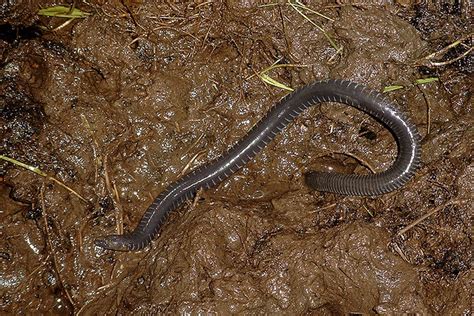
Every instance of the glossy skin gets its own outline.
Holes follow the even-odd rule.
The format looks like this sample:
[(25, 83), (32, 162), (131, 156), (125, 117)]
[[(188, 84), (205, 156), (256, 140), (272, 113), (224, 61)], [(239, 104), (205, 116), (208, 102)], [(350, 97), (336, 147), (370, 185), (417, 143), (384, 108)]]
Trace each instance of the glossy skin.
[(398, 145), (398, 156), (390, 168), (380, 173), (365, 175), (353, 175), (313, 172), (306, 175), (306, 183), (315, 190), (331, 192), (348, 195), (369, 196), (384, 194), (397, 189), (404, 185), (414, 174), (420, 163), (420, 153), (419, 136), (414, 126), (392, 105), (379, 93), (368, 90), (363, 86), (346, 80), (326, 80), (307, 85), (288, 95), (279, 102), (236, 144), (219, 158), (194, 170), (171, 185), (155, 199), (146, 211), (138, 225), (132, 233), (121, 235), (110, 235), (95, 241), (96, 245), (106, 249), (122, 251), (132, 251), (141, 249), (148, 245), (158, 233), (168, 214), (194, 195), (201, 188), (209, 188), (215, 186), (244, 166), (298, 115), (310, 106), (323, 102), (337, 102), (347, 104), (367, 113), (381, 122), (392, 132)]

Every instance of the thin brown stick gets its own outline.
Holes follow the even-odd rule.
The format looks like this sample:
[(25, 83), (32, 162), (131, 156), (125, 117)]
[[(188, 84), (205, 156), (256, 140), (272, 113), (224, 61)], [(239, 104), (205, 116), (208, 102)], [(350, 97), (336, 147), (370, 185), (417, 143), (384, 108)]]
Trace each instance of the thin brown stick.
[(178, 177), (182, 177), (188, 170), (191, 166), (194, 161), (201, 155), (207, 151), (204, 149), (200, 151), (193, 155), (189, 161), (185, 166), (180, 173)]
[(195, 142), (194, 142), (186, 149), (182, 155), (183, 156), (184, 156), (200, 142), (205, 135), (205, 133), (202, 133), (196, 140)]
[(52, 29), (51, 28), (51, 32), (56, 32), (62, 29), (68, 25), (73, 21), (75, 20), (75, 18), (71, 18), (67, 20), (58, 26)]
[(58, 277), (58, 279), (73, 309), (73, 313), (77, 309), (76, 304), (73, 299), (66, 286), (61, 275), (57, 258), (54, 248), (51, 241), (49, 228), (47, 220), (48, 215), (47, 210), (45, 205), (44, 192), (44, 182), (40, 190), (41, 204), (43, 215), (42, 216), (45, 228), (46, 239), (47, 245), (51, 252), (53, 259), (53, 263), (55, 271)]
[(335, 203), (319, 208), (315, 209), (313, 212), (313, 213), (316, 212), (320, 212), (320, 211), (334, 207), (338, 204), (336, 203)]
[(104, 171), (105, 183), (107, 190), (108, 191), (111, 192), (111, 190), (109, 191), (109, 190), (111, 187), (110, 179), (108, 173), (108, 165), (107, 160), (108, 162), (108, 158), (107, 153), (104, 158)]
[(104, 158), (104, 173), (105, 179), (106, 189), (108, 193), (111, 197), (116, 211), (115, 213), (117, 229), (117, 234), (123, 234), (123, 209), (121, 205), (118, 191), (116, 186), (113, 180), (109, 177), (108, 166), (108, 159), (107, 154)]
[(203, 192), (204, 192), (203, 188), (200, 188), (196, 193), (196, 194), (193, 200), (191, 207), (191, 209), (194, 209), (199, 201), (200, 197), (201, 197)]
[(113, 190), (115, 198), (117, 210), (116, 215), (116, 219), (117, 233), (121, 235), (123, 234), (123, 209), (121, 206), (119, 194), (116, 186), (114, 182), (113, 184)]
[(84, 125), (85, 125), (92, 140), (92, 147), (95, 164), (95, 183), (97, 183), (98, 175), (99, 171), (98, 171), (102, 161), (101, 157), (98, 152), (100, 147), (95, 137), (94, 131), (93, 131), (92, 127), (84, 114), (80, 114), (82, 120)]
[(81, 226), (77, 232), (78, 244), (79, 252), (82, 253), (83, 253), (83, 243), (82, 230), (84, 226), (84, 224), (82, 225)]
[(455, 205), (459, 204), (464, 201), (462, 200), (457, 199), (455, 200), (449, 201), (441, 205), (440, 205), (431, 211), (417, 219), (398, 232), (398, 235), (402, 235), (426, 219), (444, 208), (449, 205)]
[(452, 59), (446, 61), (438, 62), (431, 62), (431, 65), (436, 66), (443, 66), (451, 64), (463, 58), (469, 54), (474, 50), (474, 46), (472, 46), (466, 51), (460, 55)]
[(374, 213), (368, 209), (364, 204), (363, 207), (370, 216), (370, 217), (374, 217)]
[(431, 104), (429, 100), (424, 92), (421, 88), (417, 86), (418, 88), (422, 93), (424, 99), (427, 106), (426, 110), (427, 122), (427, 131), (425, 137), (429, 135), (430, 134), (431, 124)]
[(196, 40), (199, 40), (199, 38), (198, 38), (192, 34), (188, 32), (182, 30), (172, 26), (159, 26), (151, 30), (154, 32), (161, 29), (167, 29), (175, 31), (175, 32), (184, 34), (191, 37)]
[(138, 22), (135, 18), (135, 14), (132, 11), (128, 5), (125, 1), (121, 0), (121, 4), (125, 7), (125, 9), (132, 21), (136, 26), (140, 28), (144, 31), (146, 32), (147, 30), (140, 24)]
[(401, 248), (400, 248), (398, 244), (395, 243), (394, 245), (394, 249), (402, 258), (404, 260), (409, 263), (411, 263), (403, 252)]
[(427, 103), (427, 134), (430, 134), (431, 122), (431, 108), (430, 103), (428, 99), (426, 99)]
[(200, 49), (202, 51), (205, 46), (207, 40), (209, 36), (211, 30), (214, 25), (214, 21), (212, 21), (211, 24), (208, 29), (202, 41)]
[(372, 172), (374, 174), (376, 173), (375, 169), (366, 161), (354, 154), (347, 152), (335, 152), (333, 153), (345, 155), (350, 157), (356, 160), (357, 161)]
[(281, 23), (282, 27), (283, 35), (285, 42), (285, 43), (287, 50), (289, 56), (292, 56), (291, 52), (291, 48), (290, 44), (288, 40), (287, 31), (286, 29), (284, 20), (282, 11), (281, 6), (278, 6), (278, 10)]
[(429, 65), (434, 66), (443, 66), (448, 65), (457, 61), (461, 59), (466, 56), (473, 51), (474, 47), (472, 46), (460, 55), (450, 60), (445, 61), (437, 62), (431, 60), (442, 56), (445, 54), (451, 49), (459, 45), (466, 40), (473, 37), (474, 33), (472, 33), (464, 36), (450, 44), (437, 51), (419, 59), (416, 63), (421, 64), (428, 62)]
[(465, 40), (473, 36), (473, 34), (469, 34), (459, 39), (437, 51), (426, 56), (421, 59), (432, 59), (436, 57), (437, 56), (441, 56), (439, 55), (444, 54), (452, 48), (454, 48)]

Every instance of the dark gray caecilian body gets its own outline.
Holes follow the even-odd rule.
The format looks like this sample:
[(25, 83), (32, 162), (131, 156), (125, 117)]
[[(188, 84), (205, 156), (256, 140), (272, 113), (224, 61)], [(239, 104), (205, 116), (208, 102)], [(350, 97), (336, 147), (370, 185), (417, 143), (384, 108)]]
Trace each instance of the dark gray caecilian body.
[(354, 107), (367, 113), (381, 122), (393, 133), (398, 145), (398, 154), (396, 160), (389, 169), (380, 173), (367, 175), (351, 175), (314, 172), (306, 175), (306, 181), (309, 186), (316, 190), (349, 195), (369, 196), (383, 194), (400, 188), (412, 177), (419, 165), (420, 159), (419, 136), (415, 128), (400, 111), (399, 111), (380, 94), (353, 82), (342, 80), (326, 80), (307, 85), (293, 92), (280, 101), (236, 144), (227, 152), (217, 159), (194, 170), (169, 186), (154, 201), (148, 208), (134, 231), (123, 235), (110, 235), (95, 241), (97, 246), (107, 249), (123, 251), (139, 250), (149, 244), (159, 231), (168, 214), (194, 195), (200, 189), (215, 186), (245, 165), (299, 114), (310, 106), (323, 102), (340, 102)]

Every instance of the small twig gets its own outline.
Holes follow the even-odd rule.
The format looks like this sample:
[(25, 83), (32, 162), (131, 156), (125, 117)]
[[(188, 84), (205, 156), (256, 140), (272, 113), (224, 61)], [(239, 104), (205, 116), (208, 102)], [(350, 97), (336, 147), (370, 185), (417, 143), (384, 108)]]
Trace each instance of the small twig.
[(161, 26), (154, 28), (152, 31), (154, 32), (161, 29), (167, 29), (175, 31), (175, 32), (184, 34), (191, 37), (196, 40), (200, 40), (197, 37), (190, 33), (182, 30), (175, 27), (169, 26)]
[(374, 217), (374, 213), (368, 209), (364, 204), (363, 206), (366, 211), (370, 216), (370, 217)]
[(334, 19), (331, 18), (317, 11), (313, 10), (302, 3), (298, 0), (296, 0), (294, 4), (295, 5), (310, 12), (315, 14), (328, 20), (334, 22)]
[[(300, 1), (296, 0), (293, 4), (291, 1), (289, 1), (284, 5), (292, 6), (292, 5), (306, 10), (317, 15), (326, 19), (330, 21), (334, 21), (335, 20), (321, 13), (314, 10), (313, 10), (302, 3)], [(262, 8), (265, 7), (279, 6), (282, 4), (278, 3), (271, 3), (267, 4), (260, 5), (258, 6)]]
[(74, 311), (77, 309), (76, 305), (64, 282), (62, 278), (57, 260), (56, 254), (51, 241), (49, 228), (47, 220), (48, 215), (44, 200), (44, 182), (40, 189), (41, 205), (43, 216), (42, 216), (44, 223), (45, 228), (46, 240), (47, 244), (51, 252), (53, 259), (53, 263), (55, 271), (58, 277), (60, 283)]
[(84, 114), (80, 114), (82, 120), (84, 125), (85, 125), (93, 142), (92, 147), (94, 159), (95, 163), (96, 161), (95, 170), (95, 183), (97, 183), (99, 169), (102, 160), (100, 155), (98, 154), (98, 150), (99, 146), (94, 134), (93, 130), (85, 115)]
[(473, 35), (474, 34), (469, 34), (459, 39), (437, 51), (426, 56), (421, 59), (431, 59), (435, 58), (435, 57), (445, 53), (451, 49), (457, 46), (465, 40)]
[(281, 8), (281, 6), (279, 6), (278, 9), (278, 11), (282, 27), (282, 31), (284, 36), (285, 43), (287, 50), (288, 53), (291, 57), (291, 47), (288, 39), (287, 32), (283, 15)]
[(426, 56), (418, 60), (417, 63), (421, 63), (428, 62), (429, 65), (434, 66), (443, 66), (448, 65), (457, 61), (461, 59), (466, 56), (474, 50), (474, 46), (472, 46), (460, 55), (450, 60), (438, 62), (432, 61), (432, 60), (445, 54), (451, 49), (457, 46), (462, 44), (465, 40), (472, 37), (474, 33), (471, 33), (459, 39), (437, 51)]
[(439, 62), (431, 62), (431, 65), (436, 66), (443, 66), (451, 64), (463, 58), (473, 51), (474, 50), (474, 46), (472, 47), (471, 47), (466, 51), (460, 55), (455, 58), (452, 59), (447, 61)]
[(123, 18), (128, 16), (128, 14), (123, 12), (121, 9), (113, 8), (116, 10), (114, 11), (119, 11), (119, 14), (115, 15), (111, 14), (108, 13), (104, 8), (100, 7), (101, 12), (106, 16), (113, 19), (118, 18)]
[(188, 147), (182, 155), (182, 158), (180, 159), (184, 158), (185, 155), (200, 142), (205, 135), (205, 133), (202, 133), (196, 140), (196, 141), (191, 144), (192, 145)]
[(429, 135), (430, 134), (431, 124), (431, 104), (429, 100), (424, 92), (421, 88), (419, 88), (422, 93), (424, 99), (427, 106), (426, 108), (427, 124), (427, 131), (425, 137)]
[(340, 53), (342, 51), (342, 47), (343, 46), (339, 47), (323, 28), (317, 24), (304, 14), (299, 8), (303, 8), (290, 1), (288, 1), (289, 5), (298, 13), (305, 19), (322, 32), (327, 39), (331, 45), (336, 51), (336, 53)]
[(134, 14), (128, 5), (125, 1), (121, 0), (121, 4), (125, 7), (125, 9), (129, 16), (132, 20), (133, 23), (138, 27), (142, 29), (142, 30), (146, 32), (147, 31), (143, 26), (139, 24), (135, 18), (135, 16)]
[[(313, 21), (304, 13), (301, 11), (304, 10), (316, 14), (330, 21), (334, 21), (334, 19), (328, 17), (316, 11), (311, 9), (299, 1), (297, 0), (293, 2), (289, 0), (285, 4), (289, 6), (319, 30), (320, 30), (327, 39), (332, 47), (337, 51), (328, 61), (332, 61), (336, 56), (342, 52), (343, 47), (341, 44), (340, 48), (324, 29)], [(280, 5), (277, 3), (272, 3), (270, 4), (262, 5), (259, 7), (264, 7)]]
[(202, 41), (201, 45), (200, 50), (204, 50), (203, 49), (209, 36), (211, 30), (214, 25), (214, 21), (216, 20), (212, 20), (212, 21)]
[(73, 21), (75, 20), (75, 18), (71, 18), (67, 20), (58, 26), (52, 29), (51, 28), (51, 32), (55, 32), (60, 30), (67, 26), (68, 25)]
[(315, 209), (313, 212), (313, 213), (316, 212), (320, 212), (320, 211), (334, 207), (338, 204), (336, 203), (335, 203), (319, 208)]
[(464, 201), (462, 200), (457, 199), (455, 200), (449, 201), (441, 205), (440, 205), (431, 211), (417, 219), (398, 232), (398, 235), (402, 235), (426, 219), (444, 208), (449, 205), (456, 205)]
[(406, 262), (411, 263), (403, 252), (402, 250), (397, 243), (393, 243), (395, 244), (393, 246), (395, 250)]
[(197, 4), (195, 8), (199, 8), (199, 7), (213, 3), (213, 1), (208, 1), (201, 3)]
[(113, 192), (109, 189), (112, 187), (111, 184), (110, 179), (108, 173), (108, 165), (107, 160), (108, 162), (108, 158), (107, 154), (105, 154), (104, 161), (104, 170), (105, 184), (108, 192), (110, 193)]
[(199, 201), (199, 200), (201, 196), (204, 191), (203, 187), (202, 189), (201, 187), (196, 193), (196, 194), (193, 200), (191, 207), (191, 209), (194, 209)]
[(115, 196), (115, 200), (117, 201), (116, 205), (117, 209), (116, 217), (117, 233), (120, 235), (124, 234), (123, 233), (123, 209), (121, 206), (119, 194), (116, 186), (114, 182), (113, 185), (113, 191)]
[(354, 154), (346, 152), (335, 152), (333, 153), (345, 155), (350, 157), (356, 160), (357, 161), (372, 172), (373, 173), (375, 174), (376, 172), (374, 168), (366, 161)]
[(183, 176), (188, 170), (196, 159), (201, 155), (207, 151), (204, 149), (200, 151), (199, 151), (192, 156), (191, 158), (182, 170), (178, 176), (178, 178)]
[(350, 2), (352, 3), (341, 4), (331, 5), (327, 5), (323, 7), (326, 8), (337, 8), (349, 6), (357, 7), (359, 6), (363, 7), (380, 6), (380, 4), (372, 4), (361, 2), (363, 3), (356, 3)]
[(119, 194), (116, 186), (113, 180), (109, 177), (107, 160), (108, 161), (107, 154), (104, 159), (104, 172), (106, 188), (108, 193), (111, 197), (116, 211), (115, 213), (117, 229), (117, 234), (123, 234), (123, 209), (121, 205), (120, 200)]

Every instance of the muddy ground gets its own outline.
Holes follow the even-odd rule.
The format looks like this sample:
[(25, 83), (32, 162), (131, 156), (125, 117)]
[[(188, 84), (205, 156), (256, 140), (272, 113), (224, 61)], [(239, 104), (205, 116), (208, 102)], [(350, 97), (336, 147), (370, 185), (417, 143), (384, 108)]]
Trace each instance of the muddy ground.
[[(472, 13), (466, 1), (434, 6), (400, 1), (353, 5), (340, 1), (306, 4), (326, 17), (298, 8), (326, 31), (335, 44), (290, 5), (263, 6), (247, 1), (201, 1), (163, 4), (131, 1), (75, 2), (76, 7), (92, 15), (63, 25), (66, 19), (37, 16), (38, 8), (57, 4), (49, 1), (5, 1), (0, 7), (0, 92), (1, 154), (35, 166), (74, 189), (85, 201), (48, 179), (5, 161), (0, 162), (0, 310), (4, 313), (154, 314), (158, 313), (281, 314), (335, 315), (353, 313), (467, 315), (471, 313), (473, 164), (472, 67)], [(348, 197), (311, 191), (303, 184), (302, 173), (326, 167), (349, 173), (365, 173), (387, 169), (397, 153), (391, 134), (368, 116), (346, 106), (327, 103), (304, 112), (253, 161), (216, 188), (201, 193), (169, 218), (160, 236), (145, 250), (129, 254), (102, 250), (93, 244), (95, 237), (133, 229), (154, 197), (182, 174), (220, 155), (246, 133), (287, 91), (265, 84), (256, 74), (276, 62), (298, 66), (278, 68), (267, 74), (292, 88), (326, 78), (347, 78), (380, 91), (386, 86), (401, 85), (400, 89), (385, 94), (412, 119), (422, 135), (422, 167), (403, 189), (378, 197)], [(431, 83), (415, 85), (416, 79), (439, 78)], [(446, 51), (441, 49), (461, 38), (463, 43)], [(432, 59), (422, 58), (434, 52), (441, 52)]]

